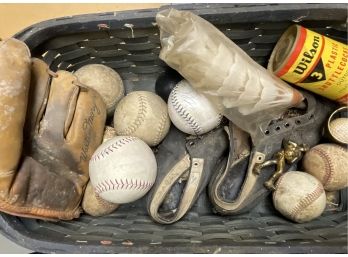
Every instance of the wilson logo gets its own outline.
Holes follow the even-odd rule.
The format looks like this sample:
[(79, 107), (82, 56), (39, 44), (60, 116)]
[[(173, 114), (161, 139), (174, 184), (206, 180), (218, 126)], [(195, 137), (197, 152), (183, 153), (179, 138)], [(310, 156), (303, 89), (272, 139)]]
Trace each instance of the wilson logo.
[(304, 74), (304, 72), (308, 69), (309, 65), (310, 64), (311, 64), (317, 52), (319, 47), (320, 37), (318, 36), (314, 36), (312, 47), (309, 51), (305, 51), (302, 56), (301, 62), (297, 65), (294, 71), (296, 73), (300, 75)]

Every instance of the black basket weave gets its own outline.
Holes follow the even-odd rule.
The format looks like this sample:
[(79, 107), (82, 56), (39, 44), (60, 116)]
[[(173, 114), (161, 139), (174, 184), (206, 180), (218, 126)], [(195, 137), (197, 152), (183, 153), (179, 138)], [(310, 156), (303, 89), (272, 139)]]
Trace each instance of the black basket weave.
[[(16, 217), (4, 214), (0, 214), (0, 229), (4, 235), (20, 245), (38, 252), (51, 253), (231, 253), (347, 253), (347, 219), (346, 190), (341, 195), (343, 202), (341, 211), (327, 212), (319, 218), (311, 222), (303, 224), (295, 224), (274, 213), (265, 214), (253, 212), (244, 215), (222, 217), (211, 213), (199, 212), (197, 208), (190, 212), (180, 221), (172, 225), (159, 225), (149, 219), (143, 201), (125, 205), (112, 214), (101, 218), (94, 218), (85, 214), (75, 221), (55, 223)], [(158, 57), (160, 49), (159, 31), (155, 23), (155, 16), (159, 9), (143, 10), (84, 15), (51, 20), (34, 25), (17, 34), (16, 37), (26, 42), (30, 48), (33, 56), (43, 58), (50, 66), (51, 70), (64, 69), (73, 71), (86, 64), (93, 63), (102, 63), (115, 69), (122, 76), (127, 92), (140, 89), (154, 91), (155, 80), (166, 65)], [(345, 43), (347, 39), (347, 4), (262, 4), (256, 5), (210, 4), (208, 5), (176, 5), (175, 8), (189, 10), (203, 17), (215, 25), (259, 63), (265, 66), (272, 50), (279, 37), (290, 24), (296, 23)]]

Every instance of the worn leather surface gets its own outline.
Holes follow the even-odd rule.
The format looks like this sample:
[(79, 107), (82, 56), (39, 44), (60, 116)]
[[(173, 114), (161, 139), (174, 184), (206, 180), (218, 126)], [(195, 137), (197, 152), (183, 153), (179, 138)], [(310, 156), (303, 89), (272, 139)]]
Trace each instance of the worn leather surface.
[[(82, 89), (75, 84), (76, 78), (73, 74), (65, 71), (58, 71), (56, 77), (51, 78), (47, 73), (48, 66), (40, 59), (32, 59), (32, 65), (28, 68), (32, 75), (30, 87), (28, 108), (24, 107), (18, 112), (23, 116), (27, 113), (25, 128), (23, 133), (23, 121), (21, 128), (16, 124), (12, 124), (12, 129), (18, 130), (26, 136), (23, 151), (23, 155), (13, 175), (12, 181), (4, 186), (1, 192), (6, 192), (0, 196), (0, 210), (4, 212), (19, 216), (47, 219), (63, 219), (68, 220), (78, 217), (81, 211), (79, 207), (85, 187), (89, 178), (88, 171), (88, 163), (91, 156), (102, 140), (106, 116), (106, 107), (99, 94), (93, 90)], [(22, 87), (31, 80), (25, 78)], [(7, 148), (11, 145), (12, 141), (7, 141)], [(4, 180), (0, 176), (0, 181)], [(22, 101), (26, 101), (27, 97)]]
[[(185, 146), (186, 142), (186, 134), (180, 131), (173, 125), (170, 128), (169, 132), (159, 147), (159, 149), (156, 155), (158, 170), (155, 184), (153, 188), (149, 193), (147, 200), (148, 200), (148, 205), (150, 204), (153, 193), (154, 194), (159, 182), (163, 180), (163, 179), (167, 174), (179, 160), (182, 160), (187, 153)], [(160, 208), (161, 211), (164, 212), (172, 211), (178, 207), (181, 195), (185, 185), (187, 181), (180, 180), (175, 183), (170, 191), (169, 191)]]
[(0, 198), (5, 198), (8, 196), (10, 187), (20, 160), (23, 142), (23, 128), (24, 126), (30, 80), (30, 52), (26, 45), (20, 41), (15, 39), (10, 39), (0, 42), (0, 143)]
[[(157, 222), (165, 224), (169, 224), (178, 221), (195, 204), (197, 200), (204, 191), (213, 173), (221, 160), (228, 147), (228, 138), (223, 128), (221, 127), (201, 136), (188, 138), (187, 135), (172, 126), (167, 136), (159, 147), (156, 157), (158, 165), (158, 173), (155, 184), (147, 198), (147, 207), (149, 215)], [(177, 167), (188, 154), (189, 160), (189, 165), (182, 165), (181, 176), (176, 180), (174, 179), (176, 172), (174, 167)], [(156, 204), (157, 199), (162, 197), (163, 188), (168, 187), (170, 182), (171, 187), (158, 209), (154, 208)], [(202, 205), (207, 206), (205, 200)], [(205, 196), (201, 198), (207, 200)], [(169, 176), (173, 177), (168, 180)], [(195, 207), (200, 209), (200, 206)], [(167, 182), (163, 183), (166, 179)]]
[[(323, 98), (313, 96), (312, 94), (305, 91), (300, 91), (305, 97), (306, 108), (297, 110), (293, 108), (289, 110), (278, 120), (272, 120), (259, 125), (258, 137), (260, 138), (259, 143), (251, 147), (250, 155), (235, 159), (234, 152), (238, 149), (243, 147), (237, 145), (235, 139), (230, 146), (230, 161), (225, 170), (220, 171), (212, 180), (209, 187), (210, 197), (216, 211), (222, 214), (233, 215), (244, 213), (249, 211), (266, 199), (270, 192), (263, 184), (275, 173), (275, 165), (268, 166), (262, 169), (258, 176), (253, 171), (255, 164), (260, 153), (264, 155), (266, 161), (273, 159), (275, 154), (282, 149), (282, 144), (284, 140), (289, 140), (298, 144), (305, 144), (310, 147), (318, 144), (322, 136), (322, 129), (327, 118), (330, 112), (335, 108), (335, 104)], [(290, 165), (286, 165), (286, 171), (297, 169), (297, 163)], [(247, 142), (245, 138), (241, 141)], [(232, 139), (236, 136), (231, 135)]]

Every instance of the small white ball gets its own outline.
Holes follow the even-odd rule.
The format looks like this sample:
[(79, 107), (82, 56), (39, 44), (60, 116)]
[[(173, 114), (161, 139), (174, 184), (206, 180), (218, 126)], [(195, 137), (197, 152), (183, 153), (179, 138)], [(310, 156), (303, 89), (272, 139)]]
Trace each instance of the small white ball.
[(149, 146), (139, 138), (126, 136), (117, 136), (101, 144), (93, 155), (89, 163), (89, 170), (90, 180), (97, 194), (106, 201), (113, 203), (122, 204), (132, 202), (144, 196), (151, 188), (155, 181), (157, 173), (157, 165), (155, 157)]
[(180, 130), (186, 133), (193, 135), (200, 135), (208, 132), (218, 126), (221, 122), (222, 116), (213, 105), (205, 96), (194, 89), (186, 80), (183, 80), (177, 84), (177, 85), (172, 91), (169, 96), (168, 101), (168, 112), (171, 120), (176, 127)]
[(100, 64), (91, 64), (83, 66), (74, 73), (80, 82), (88, 87), (95, 89), (101, 96), (106, 104), (108, 116), (114, 114), (115, 107), (117, 103), (124, 95), (124, 87), (123, 82), (121, 78), (118, 73), (111, 68), (107, 66)]
[(273, 193), (273, 202), (276, 209), (283, 215), (289, 219), (299, 223), (307, 222), (320, 216), (323, 212), (326, 206), (326, 197), (324, 189), (321, 183), (313, 176), (304, 172), (296, 171), (290, 171), (281, 176), (276, 183), (276, 189)]

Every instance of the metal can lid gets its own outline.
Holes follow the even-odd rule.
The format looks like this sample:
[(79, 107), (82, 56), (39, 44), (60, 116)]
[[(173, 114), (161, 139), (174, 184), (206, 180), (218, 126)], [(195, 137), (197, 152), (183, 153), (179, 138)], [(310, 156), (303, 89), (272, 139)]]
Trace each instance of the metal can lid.
[[(347, 133), (346, 131), (348, 118), (347, 119), (348, 113), (348, 106), (342, 106), (334, 111), (329, 117), (327, 121), (326, 125), (324, 129), (324, 136), (334, 142), (339, 144), (346, 145), (348, 144), (348, 140)], [(336, 121), (342, 120), (344, 122), (340, 122), (335, 124), (333, 123), (336, 119)]]
[(284, 32), (278, 41), (274, 49), (273, 50), (268, 63), (268, 70), (280, 77), (282, 76), (282, 70), (286, 69), (286, 66), (291, 65), (290, 62), (300, 40), (300, 33), (301, 27), (298, 25), (292, 25)]

